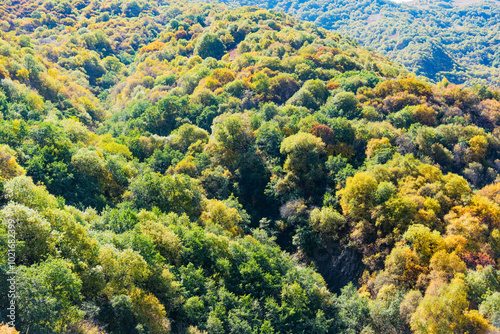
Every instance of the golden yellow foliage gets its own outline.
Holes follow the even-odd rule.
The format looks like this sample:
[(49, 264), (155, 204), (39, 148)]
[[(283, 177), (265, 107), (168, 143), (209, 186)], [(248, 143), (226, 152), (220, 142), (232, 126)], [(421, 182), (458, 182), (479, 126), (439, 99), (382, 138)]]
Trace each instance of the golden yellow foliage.
[(16, 334), (20, 333), (14, 327), (10, 327), (9, 325), (2, 323), (0, 325), (0, 334)]
[(458, 217), (454, 211), (444, 217), (448, 224), (446, 229), (448, 235), (455, 235), (464, 237), (467, 241), (467, 249), (469, 250), (478, 251), (484, 243), (487, 230), (487, 226), (481, 222), (478, 218), (473, 216), (468, 212)]
[(134, 288), (130, 296), (132, 302), (134, 313), (137, 315), (139, 322), (147, 324), (152, 334), (165, 334), (170, 333), (170, 321), (166, 317), (166, 313), (164, 307), (154, 295), (137, 288)]
[(182, 160), (173, 167), (169, 167), (168, 172), (170, 173), (181, 174), (185, 174), (195, 178), (198, 173), (196, 166), (193, 161), (193, 157), (191, 156), (187, 156), (186, 158)]
[(462, 279), (454, 278), (449, 285), (446, 284), (442, 285), (433, 292), (428, 291), (411, 318), (411, 328), (417, 334), (438, 334), (442, 333), (457, 334), (472, 333), (479, 334), (486, 333), (494, 328), (476, 311), (472, 311), (468, 310), (467, 291), (467, 287)]
[(128, 159), (132, 158), (132, 154), (128, 147), (122, 144), (116, 143), (115, 141), (110, 134), (106, 134), (101, 136), (100, 136), (98, 142), (97, 140), (96, 146), (100, 148), (104, 151), (111, 154), (116, 154), (121, 155), (126, 158)]
[(469, 146), (470, 146), (468, 159), (472, 161), (480, 161), (485, 158), (487, 152), (488, 146), (488, 142), (486, 137), (481, 135), (479, 135), (472, 137), (469, 141)]
[(154, 221), (149, 220), (145, 222), (140, 224), (140, 229), (142, 233), (150, 237), (152, 241), (155, 245), (160, 254), (171, 263), (175, 263), (178, 259), (182, 250), (182, 245), (179, 237), (174, 233), (170, 231), (163, 225), (159, 223)]
[(140, 49), (140, 54), (144, 54), (144, 53), (162, 50), (165, 46), (165, 43), (163, 43), (159, 41), (155, 41), (145, 46)]
[(414, 106), (412, 117), (413, 121), (420, 123), (424, 125), (432, 126), (437, 124), (436, 115), (437, 117), (437, 111), (432, 108), (427, 106), (428, 105), (421, 104), (415, 107)]
[(0, 181), (4, 181), (12, 178), (18, 176), (26, 174), (25, 170), (17, 164), (15, 151), (7, 145), (0, 145)]
[(366, 154), (368, 158), (372, 158), (381, 147), (387, 146), (391, 147), (391, 145), (389, 139), (385, 137), (378, 139), (374, 138), (370, 139), (367, 145)]
[(205, 206), (200, 219), (206, 224), (212, 224), (222, 226), (226, 230), (230, 232), (234, 235), (242, 234), (242, 229), (237, 225), (243, 221), (243, 220), (236, 209), (227, 207), (225, 203), (221, 201), (215, 199), (205, 200), (204, 206)]
[(444, 280), (453, 278), (457, 273), (463, 273), (467, 270), (465, 263), (454, 253), (448, 253), (444, 250), (440, 250), (434, 254), (430, 261), (430, 269), (432, 270), (431, 274), (435, 277), (442, 277)]
[(18, 70), (16, 74), (16, 76), (25, 80), (29, 80), (29, 71), (27, 69), (23, 68), (19, 70)]

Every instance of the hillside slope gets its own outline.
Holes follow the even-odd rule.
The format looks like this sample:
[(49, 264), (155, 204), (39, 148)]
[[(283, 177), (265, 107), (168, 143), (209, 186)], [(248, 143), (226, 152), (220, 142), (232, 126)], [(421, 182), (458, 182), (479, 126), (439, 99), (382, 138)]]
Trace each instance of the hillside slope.
[[(264, 1), (257, 4), (264, 8), (282, 10), (298, 18), (315, 23), (319, 26), (336, 31), (356, 39), (364, 46), (375, 50), (404, 65), (416, 73), (438, 81), (445, 77), (450, 81), (457, 84), (465, 83), (470, 86), (479, 83), (500, 86), (500, 54), (497, 47), (500, 41), (500, 1), (466, 1), (462, 2), (425, 0), (420, 0), (402, 3), (382, 0), (373, 1), (369, 0), (299, 1), (298, 2), (284, 1)], [(251, 5), (255, 3), (245, 0), (237, 1), (221, 1), (234, 6)]]
[(450, 333), (490, 333), (500, 326), (500, 271), (496, 270), (500, 254), (500, 160), (500, 92), (481, 84), (470, 90), (443, 80), (437, 85), (418, 77), (376, 53), (359, 47), (352, 39), (278, 12), (251, 7), (230, 9), (220, 4), (196, 4), (179, 1), (53, 1), (29, 0), (2, 3), (0, 46), (0, 251), (0, 321), (8, 322), (10, 264), (6, 252), (14, 243), (16, 251), (16, 328), (23, 333), (423, 333), (435, 331)]

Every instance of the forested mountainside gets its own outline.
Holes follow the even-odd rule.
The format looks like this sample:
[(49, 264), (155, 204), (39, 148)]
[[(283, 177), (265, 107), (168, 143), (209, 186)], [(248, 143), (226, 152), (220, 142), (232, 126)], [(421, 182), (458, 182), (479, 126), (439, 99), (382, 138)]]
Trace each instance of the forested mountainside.
[(402, 64), (419, 75), (423, 75), (437, 82), (446, 77), (451, 83), (473, 85), (479, 83), (500, 87), (500, 52), (498, 48), (500, 41), (500, 2), (495, 0), (474, 1), (426, 0), (415, 0), (408, 3), (396, 3), (389, 0), (336, 0), (326, 1), (304, 0), (297, 1), (283, 0), (268, 0), (257, 3), (247, 0), (222, 0), (232, 6), (249, 5), (257, 5), (269, 9), (282, 10), (300, 19), (311, 21), (322, 27), (336, 31), (356, 39), (364, 46), (375, 50)]
[[(0, 7), (0, 178), (1, 184), (0, 267), (0, 321), (13, 324), (8, 308), (15, 301), (15, 330), (4, 323), (0, 331), (8, 333), (281, 333), (492, 333), (500, 326), (500, 215), (499, 150), (500, 92), (482, 85), (467, 89), (444, 80), (437, 85), (415, 76), (376, 53), (360, 48), (348, 38), (279, 12), (251, 7), (230, 9), (220, 4), (195, 4), (182, 1), (56, 1), (6, 1)], [(11, 265), (7, 252), (15, 231), (15, 298), (11, 297)]]

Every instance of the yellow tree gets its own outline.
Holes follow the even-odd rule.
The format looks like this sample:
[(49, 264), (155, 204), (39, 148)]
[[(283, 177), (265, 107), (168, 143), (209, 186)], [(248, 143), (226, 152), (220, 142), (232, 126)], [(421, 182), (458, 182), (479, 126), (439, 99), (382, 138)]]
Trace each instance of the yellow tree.
[(229, 231), (234, 235), (242, 234), (242, 229), (238, 226), (243, 220), (235, 208), (230, 208), (223, 202), (215, 199), (205, 200), (205, 207), (203, 213), (202, 211), (201, 220), (206, 224), (211, 224), (220, 226)]
[(411, 318), (411, 328), (417, 334), (454, 334), (473, 333), (477, 334), (486, 333), (493, 329), (491, 325), (475, 310), (468, 310), (467, 292), (467, 288), (464, 281), (459, 278), (454, 278), (449, 285), (445, 284), (440, 286), (435, 293), (429, 288), (422, 301)]
[(280, 152), (287, 155), (287, 158), (284, 165), (284, 169), (287, 173), (285, 180), (290, 180), (294, 186), (300, 189), (305, 196), (310, 195), (313, 191), (322, 189), (321, 185), (324, 175), (324, 163), (325, 153), (324, 151), (325, 145), (321, 139), (309, 133), (301, 132), (288, 137), (282, 142)]
[(11, 149), (8, 145), (0, 145), (0, 182), (7, 180), (20, 175), (25, 175), (25, 171), (22, 167), (17, 164), (15, 151)]

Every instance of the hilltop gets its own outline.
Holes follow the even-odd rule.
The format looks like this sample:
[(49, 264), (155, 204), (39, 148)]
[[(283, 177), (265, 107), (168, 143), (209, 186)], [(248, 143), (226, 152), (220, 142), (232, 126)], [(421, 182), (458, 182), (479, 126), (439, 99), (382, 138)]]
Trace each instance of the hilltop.
[[(291, 2), (285, 1), (264, 1), (257, 4), (264, 8), (282, 10), (300, 19), (307, 20), (327, 29), (332, 30), (356, 39), (364, 46), (386, 55), (391, 59), (404, 64), (407, 68), (436, 82), (446, 77), (450, 82), (472, 86), (479, 83), (500, 86), (500, 60), (496, 45), (500, 42), (499, 30), (500, 24), (500, 1), (441, 1), (417, 0), (401, 3), (382, 0), (337, 0), (325, 2), (309, 1)], [(223, 1), (232, 5), (253, 5), (251, 1)]]

